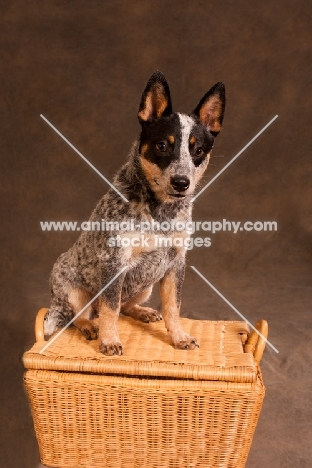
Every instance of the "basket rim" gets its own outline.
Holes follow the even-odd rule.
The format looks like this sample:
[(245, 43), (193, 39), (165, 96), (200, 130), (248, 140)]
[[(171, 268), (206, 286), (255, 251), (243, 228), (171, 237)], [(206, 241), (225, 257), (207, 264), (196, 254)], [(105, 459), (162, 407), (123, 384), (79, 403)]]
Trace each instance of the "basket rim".
[(189, 351), (174, 350), (162, 322), (147, 324), (136, 321), (128, 317), (119, 317), (119, 328), (121, 340), (125, 345), (125, 354), (121, 356), (105, 356), (98, 352), (98, 343), (87, 341), (75, 327), (70, 327), (41, 354), (47, 342), (40, 340), (28, 351), (23, 354), (23, 365), (28, 369), (89, 373), (96, 374), (113, 374), (137, 376), (164, 377), (168, 378), (231, 382), (256, 382), (258, 366), (252, 354), (244, 352), (242, 336), (248, 336), (249, 328), (245, 322), (239, 321), (218, 321), (196, 320), (184, 318), (180, 319), (183, 327), (187, 333), (200, 338), (200, 349)]
[(63, 372), (38, 369), (27, 369), (24, 375), (24, 382), (46, 382), (53, 381), (56, 385), (85, 386), (89, 388), (93, 386), (95, 390), (103, 386), (108, 387), (108, 386), (121, 388), (132, 389), (136, 391), (157, 391), (162, 392), (171, 391), (212, 391), (214, 390), (219, 391), (240, 392), (244, 393), (248, 392), (265, 394), (265, 388), (261, 371), (258, 366), (258, 371), (254, 382), (234, 382), (224, 381), (202, 380), (197, 381), (190, 379), (159, 378), (147, 376), (143, 377), (128, 375), (110, 375), (86, 374), (79, 372)]

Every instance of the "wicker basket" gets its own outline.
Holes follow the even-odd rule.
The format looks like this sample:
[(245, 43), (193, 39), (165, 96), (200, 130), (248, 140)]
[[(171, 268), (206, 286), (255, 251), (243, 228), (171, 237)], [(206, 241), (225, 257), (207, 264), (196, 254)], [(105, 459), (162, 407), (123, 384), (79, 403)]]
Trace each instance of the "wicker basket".
[[(119, 331), (124, 350), (123, 356), (107, 357), (98, 352), (98, 342), (86, 341), (76, 328), (68, 328), (41, 355), (40, 351), (45, 345), (43, 333), (43, 319), (46, 309), (41, 309), (36, 320), (36, 344), (22, 358), (27, 369), (24, 380), (32, 411), (42, 463), (50, 467), (123, 468), (237, 468), (244, 467), (260, 412), (265, 392), (259, 366), (265, 342), (253, 331), (244, 347), (249, 331), (245, 322), (216, 322), (182, 319), (183, 328), (200, 340), (200, 348), (189, 352), (172, 349), (163, 322), (145, 324), (120, 316)], [(267, 336), (267, 323), (263, 320), (256, 325)]]

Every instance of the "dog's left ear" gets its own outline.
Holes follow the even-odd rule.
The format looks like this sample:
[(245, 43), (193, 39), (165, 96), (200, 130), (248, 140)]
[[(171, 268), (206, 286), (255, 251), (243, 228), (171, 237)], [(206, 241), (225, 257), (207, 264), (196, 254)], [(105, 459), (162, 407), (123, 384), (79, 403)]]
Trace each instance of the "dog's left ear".
[(201, 100), (196, 108), (192, 114), (198, 117), (202, 124), (207, 127), (211, 134), (216, 137), (221, 130), (225, 107), (226, 100), (225, 95), (225, 88), (223, 83), (219, 82), (209, 90)]
[(156, 71), (149, 80), (143, 93), (139, 110), (138, 117), (141, 124), (155, 120), (156, 120), (162, 116), (170, 115), (172, 112), (172, 107), (169, 88), (168, 84), (162, 72)]

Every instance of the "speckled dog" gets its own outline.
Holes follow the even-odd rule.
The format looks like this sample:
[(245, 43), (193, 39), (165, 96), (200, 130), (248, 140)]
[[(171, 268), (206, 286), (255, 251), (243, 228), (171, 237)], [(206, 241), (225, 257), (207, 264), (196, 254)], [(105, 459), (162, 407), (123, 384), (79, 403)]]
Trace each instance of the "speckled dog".
[[(174, 346), (179, 349), (194, 349), (198, 344), (195, 338), (185, 333), (180, 324), (179, 315), (181, 300), (181, 288), (184, 276), (186, 247), (156, 247), (155, 242), (155, 233), (151, 230), (144, 235), (148, 241), (137, 247), (112, 245), (112, 237), (128, 238), (141, 231), (136, 232), (91, 230), (83, 232), (73, 247), (59, 257), (52, 270), (50, 281), (52, 296), (51, 306), (45, 320), (45, 333), (50, 334), (67, 323), (85, 307), (123, 268), (128, 267), (73, 322), (87, 339), (99, 339), (99, 350), (106, 355), (122, 355), (122, 346), (119, 339), (117, 325), (119, 312), (145, 322), (156, 321), (163, 318)], [(112, 189), (100, 200), (90, 218), (90, 222), (113, 221), (121, 222), (133, 219), (135, 226), (140, 226), (142, 222), (180, 221), (185, 223), (191, 221), (192, 204), (195, 188), (208, 165), (214, 140), (221, 128), (225, 106), (225, 92), (223, 83), (217, 83), (201, 100), (191, 115), (173, 113), (168, 85), (163, 74), (157, 70), (149, 80), (143, 94), (138, 115), (142, 130), (130, 153), (128, 160), (114, 178), (114, 186), (128, 199), (127, 203)], [(149, 297), (155, 282), (160, 282), (162, 309), (161, 313), (150, 308), (141, 306)], [(173, 229), (170, 233), (171, 238), (187, 234)]]

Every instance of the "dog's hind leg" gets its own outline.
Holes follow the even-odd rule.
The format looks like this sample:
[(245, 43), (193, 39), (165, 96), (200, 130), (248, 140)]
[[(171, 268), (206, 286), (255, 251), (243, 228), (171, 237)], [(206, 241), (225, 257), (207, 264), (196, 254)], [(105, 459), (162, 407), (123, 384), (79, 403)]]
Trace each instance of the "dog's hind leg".
[(121, 305), (121, 313), (125, 315), (130, 316), (137, 320), (139, 320), (146, 323), (158, 321), (162, 319), (161, 313), (151, 308), (147, 307), (143, 307), (138, 304), (146, 302), (150, 296), (152, 291), (153, 286), (146, 289), (126, 302)]
[(72, 289), (68, 296), (68, 301), (73, 309), (75, 315), (79, 314), (74, 321), (74, 325), (80, 330), (87, 340), (92, 340), (97, 339), (98, 335), (98, 321), (94, 320), (90, 320), (93, 314), (94, 307), (91, 303), (82, 313), (78, 313), (90, 302), (91, 297), (89, 293), (82, 289)]
[(45, 335), (51, 336), (53, 333), (62, 328), (73, 318), (74, 314), (72, 308), (68, 302), (67, 297), (60, 288), (56, 291), (60, 294), (55, 294), (53, 287), (52, 290), (51, 304), (47, 313), (44, 319), (44, 331)]

